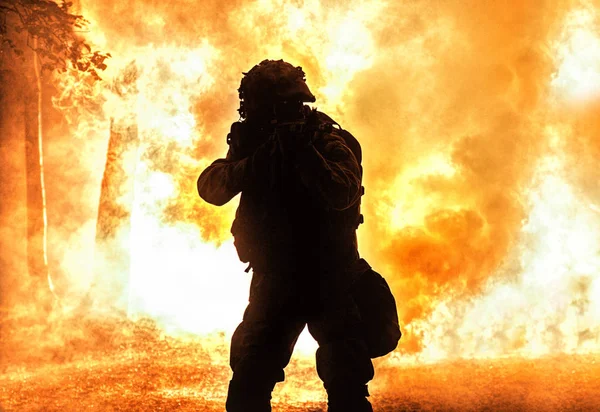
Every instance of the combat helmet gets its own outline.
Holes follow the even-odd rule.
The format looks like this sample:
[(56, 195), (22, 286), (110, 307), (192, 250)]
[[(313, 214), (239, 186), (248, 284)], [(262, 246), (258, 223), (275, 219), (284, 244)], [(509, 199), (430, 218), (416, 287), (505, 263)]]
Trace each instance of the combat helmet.
[(282, 60), (269, 60), (267, 58), (243, 75), (239, 89), (240, 107), (238, 110), (242, 118), (246, 118), (249, 111), (257, 110), (266, 105), (270, 106), (279, 102), (287, 101), (310, 102), (315, 102), (315, 97), (310, 91), (305, 80), (305, 74), (300, 66), (296, 67)]

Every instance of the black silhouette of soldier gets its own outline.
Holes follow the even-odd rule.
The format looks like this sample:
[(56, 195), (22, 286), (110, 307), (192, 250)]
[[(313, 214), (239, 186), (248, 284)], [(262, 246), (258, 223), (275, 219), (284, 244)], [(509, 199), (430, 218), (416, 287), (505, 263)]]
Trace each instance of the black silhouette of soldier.
[(225, 159), (217, 159), (198, 178), (198, 193), (207, 202), (221, 206), (241, 192), (241, 198), (231, 230), (240, 260), (249, 264), (253, 271), (248, 308), (232, 338), (230, 360), (233, 376), (230, 382), (226, 405), (227, 411), (270, 411), (271, 393), (276, 383), (284, 380), (284, 371), (299, 335), (306, 325), (319, 345), (316, 355), (317, 371), (328, 394), (329, 411), (372, 411), (366, 384), (374, 375), (371, 357), (361, 330), (361, 315), (348, 289), (358, 274), (371, 268), (358, 254), (356, 232), (361, 219), (360, 208), (362, 171), (360, 163), (360, 144), (326, 115), (303, 104), (316, 101), (306, 84), (303, 70), (281, 60), (264, 60), (244, 75), (239, 89), (241, 121), (233, 123), (228, 138), (229, 149)]

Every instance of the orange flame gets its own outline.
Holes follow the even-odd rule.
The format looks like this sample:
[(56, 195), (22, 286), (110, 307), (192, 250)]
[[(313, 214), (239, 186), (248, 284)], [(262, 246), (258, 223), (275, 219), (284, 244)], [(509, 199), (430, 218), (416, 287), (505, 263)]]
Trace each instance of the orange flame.
[[(480, 3), (474, 0), (431, 5), (419, 2), (405, 3), (259, 0), (255, 2), (82, 2), (82, 13), (94, 23), (87, 39), (113, 55), (102, 85), (91, 85), (74, 72), (56, 79), (60, 93), (54, 102), (71, 125), (69, 141), (54, 138), (55, 155), (79, 151), (88, 161), (77, 166), (81, 184), (70, 201), (83, 205), (75, 233), (66, 225), (55, 228), (55, 243), (72, 245), (62, 249), (60, 262), (70, 290), (86, 290), (91, 278), (80, 270), (90, 258), (100, 179), (111, 120), (137, 126), (140, 144), (129, 160), (135, 164), (131, 237), (131, 276), (129, 280), (128, 315), (151, 315), (171, 331), (180, 330), (203, 334), (222, 329), (230, 334), (243, 313), (249, 280), (238, 261), (228, 231), (236, 204), (219, 209), (206, 205), (195, 194), (195, 178), (208, 163), (226, 153), (225, 137), (231, 122), (235, 121), (240, 73), (265, 58), (282, 58), (303, 67), (318, 105), (356, 135), (363, 145), (366, 194), (363, 204), (367, 222), (359, 230), (362, 253), (393, 285), (405, 334), (399, 351), (417, 353), (423, 359), (594, 351), (600, 348), (600, 287), (599, 206), (595, 160), (600, 153), (597, 135), (600, 125), (592, 110), (598, 107), (600, 87), (600, 41), (597, 11), (586, 1)], [(307, 338), (302, 345), (310, 350), (313, 344)]]

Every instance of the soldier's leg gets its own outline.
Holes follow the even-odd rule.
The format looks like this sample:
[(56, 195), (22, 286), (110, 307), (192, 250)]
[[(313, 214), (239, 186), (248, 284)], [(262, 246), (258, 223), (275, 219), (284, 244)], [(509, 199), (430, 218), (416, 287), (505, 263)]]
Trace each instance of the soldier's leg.
[(368, 399), (367, 383), (374, 377), (374, 369), (365, 344), (359, 332), (360, 316), (355, 304), (351, 297), (334, 299), (325, 304), (322, 314), (314, 320), (308, 322), (310, 332), (320, 345), (316, 355), (317, 371), (323, 382), (328, 395), (329, 412), (372, 412), (372, 407)]
[(267, 278), (260, 274), (254, 274), (249, 303), (242, 322), (235, 331), (231, 342), (230, 364), (233, 371), (233, 376), (229, 386), (226, 408), (228, 412), (256, 412), (271, 411), (270, 403), (271, 393), (276, 383), (284, 380), (284, 369), (288, 364), (298, 337), (306, 323), (296, 316), (290, 305), (291, 301), (291, 292), (280, 279)]

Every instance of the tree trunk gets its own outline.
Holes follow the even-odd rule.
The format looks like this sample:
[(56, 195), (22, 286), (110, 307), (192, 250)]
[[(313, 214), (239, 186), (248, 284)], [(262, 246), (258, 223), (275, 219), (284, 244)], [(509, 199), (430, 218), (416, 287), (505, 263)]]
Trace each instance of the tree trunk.
[(26, 191), (23, 113), (23, 101), (21, 91), (21, 78), (14, 69), (0, 69), (0, 76), (0, 342), (4, 342), (3, 333), (3, 325), (8, 316), (10, 310), (20, 298), (27, 272), (26, 219)]
[(33, 75), (28, 77), (24, 89), (25, 154), (27, 194), (27, 265), (32, 288), (38, 301), (38, 307), (46, 311), (50, 310), (52, 302), (52, 297), (50, 289), (47, 254), (47, 217), (44, 180), (43, 155), (43, 141), (41, 119), (42, 102), (41, 95), (41, 82), (37, 58), (36, 54), (32, 52), (33, 56)]
[(91, 300), (95, 309), (126, 315), (128, 309), (130, 266), (130, 245), (131, 215), (133, 199), (133, 190), (136, 160), (127, 162), (131, 159), (130, 154), (136, 154), (139, 144), (137, 128), (133, 119), (129, 119), (118, 121), (111, 119), (110, 133), (105, 170), (103, 175), (99, 205), (96, 233), (96, 241), (94, 265), (94, 279), (91, 289)]
[[(11, 97), (9, 83), (14, 74), (12, 70), (0, 70), (0, 200), (0, 228), (8, 227), (10, 222), (11, 204), (15, 200), (11, 193), (14, 189), (13, 181), (15, 180), (10, 166), (12, 158), (11, 146), (12, 134), (11, 119), (15, 117), (11, 115), (11, 105), (14, 109), (15, 105), (10, 102)], [(10, 253), (7, 253), (10, 239), (4, 228), (0, 233), (0, 326), (8, 307), (9, 293), (8, 289), (10, 285), (9, 277), (11, 270), (11, 264)]]

